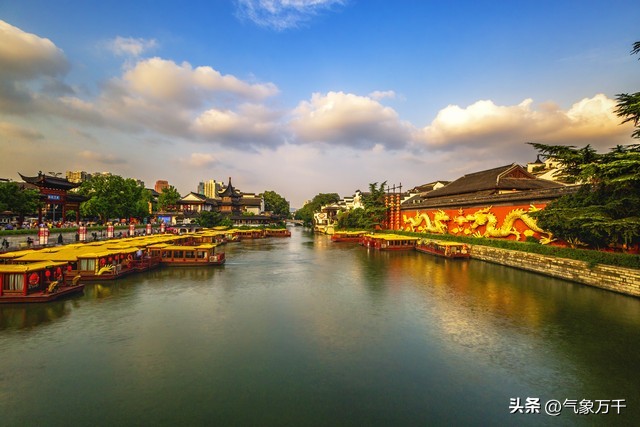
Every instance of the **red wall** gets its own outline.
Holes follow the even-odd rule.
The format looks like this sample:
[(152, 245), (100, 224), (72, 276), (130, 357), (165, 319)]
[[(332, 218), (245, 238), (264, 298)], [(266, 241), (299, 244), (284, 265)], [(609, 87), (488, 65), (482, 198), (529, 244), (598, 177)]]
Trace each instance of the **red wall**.
[[(436, 212), (444, 212), (449, 219), (440, 221), (445, 232), (452, 235), (476, 235), (514, 240), (518, 239), (517, 233), (520, 233), (519, 240), (524, 242), (528, 234), (538, 239), (550, 237), (548, 233), (536, 231), (536, 224), (532, 228), (522, 219), (518, 218), (524, 214), (527, 221), (533, 219), (527, 215), (533, 207), (529, 204), (523, 205), (501, 206), (485, 206), (454, 209), (410, 209), (401, 211), (401, 229), (407, 231), (424, 231), (434, 233), (438, 233), (437, 227), (434, 225)], [(431, 222), (430, 230), (421, 230), (429, 225), (425, 219), (421, 218), (419, 223), (416, 217), (427, 214)], [(504, 221), (511, 212), (511, 218), (516, 218), (510, 228)], [(542, 209), (546, 204), (536, 204), (534, 209)], [(416, 222), (414, 227), (409, 221), (411, 218)], [(510, 230), (510, 233), (502, 233), (498, 231)], [(499, 236), (495, 234), (509, 234), (505, 236)]]

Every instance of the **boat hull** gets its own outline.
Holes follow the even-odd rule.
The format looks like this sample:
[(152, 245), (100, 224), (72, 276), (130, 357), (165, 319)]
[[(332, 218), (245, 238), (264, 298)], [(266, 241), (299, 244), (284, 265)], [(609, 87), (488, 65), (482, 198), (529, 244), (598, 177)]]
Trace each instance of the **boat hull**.
[(0, 303), (31, 303), (48, 302), (78, 293), (82, 293), (84, 289), (85, 284), (79, 284), (74, 286), (66, 286), (60, 287), (57, 291), (52, 293), (36, 292), (26, 295), (17, 295), (7, 294), (0, 296)]

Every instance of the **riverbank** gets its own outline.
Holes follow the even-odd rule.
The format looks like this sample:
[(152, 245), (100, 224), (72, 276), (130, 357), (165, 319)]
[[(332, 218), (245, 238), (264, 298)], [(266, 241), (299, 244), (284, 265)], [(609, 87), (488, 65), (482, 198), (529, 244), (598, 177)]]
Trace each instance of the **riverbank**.
[(591, 267), (587, 262), (518, 251), (478, 245), (471, 245), (471, 254), (472, 258), (503, 265), (537, 273), (623, 294), (640, 298), (640, 269), (633, 269), (616, 266), (611, 266), (600, 264)]

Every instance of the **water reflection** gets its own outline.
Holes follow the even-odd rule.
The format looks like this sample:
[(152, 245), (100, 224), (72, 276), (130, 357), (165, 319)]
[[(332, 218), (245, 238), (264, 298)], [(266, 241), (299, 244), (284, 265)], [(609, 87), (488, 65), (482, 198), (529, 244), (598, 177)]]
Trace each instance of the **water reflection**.
[[(106, 424), (215, 424), (305, 425), (314, 424), (374, 425), (544, 423), (548, 419), (508, 417), (509, 397), (592, 399), (627, 398), (632, 421), (640, 420), (639, 380), (633, 374), (640, 360), (640, 301), (578, 285), (474, 260), (450, 260), (412, 252), (378, 252), (350, 243), (333, 243), (326, 237), (296, 230), (292, 239), (255, 240), (226, 246), (227, 263), (224, 267), (164, 268), (112, 282), (89, 284), (80, 298), (41, 305), (0, 307), (0, 348), (5, 370), (0, 372), (0, 410), (7, 425), (36, 424), (44, 418), (55, 424), (90, 424), (98, 418)], [(67, 415), (63, 396), (82, 396), (83, 405)], [(576, 419), (562, 416), (565, 424), (607, 422), (607, 418)], [(53, 396), (32, 406), (28, 396)]]

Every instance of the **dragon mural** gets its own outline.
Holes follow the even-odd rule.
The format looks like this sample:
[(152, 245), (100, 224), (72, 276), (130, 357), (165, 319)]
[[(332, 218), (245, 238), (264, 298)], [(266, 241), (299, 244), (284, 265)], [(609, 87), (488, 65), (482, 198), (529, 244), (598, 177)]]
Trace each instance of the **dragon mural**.
[[(447, 213), (442, 210), (439, 210), (434, 213), (434, 217), (433, 222), (427, 213), (420, 214), (418, 211), (414, 217), (409, 217), (403, 215), (404, 226), (406, 230), (417, 232), (428, 232), (442, 234), (446, 234), (448, 229), (446, 222), (450, 220), (450, 218)], [(424, 225), (420, 225), (423, 223), (424, 221)]]
[[(538, 227), (536, 219), (532, 218), (529, 213), (541, 210), (530, 204), (529, 209), (516, 208), (509, 211), (501, 222), (491, 206), (479, 210), (467, 215), (462, 208), (451, 216), (443, 210), (438, 210), (433, 213), (433, 220), (429, 213), (416, 212), (414, 216), (403, 215), (403, 229), (407, 231), (443, 234), (462, 234), (480, 237), (506, 238), (513, 235), (517, 240), (539, 233), (541, 244), (548, 244), (554, 241), (553, 234)], [(528, 229), (521, 231), (523, 227), (519, 226), (520, 232), (515, 226), (517, 221), (521, 221)]]
[[(498, 228), (498, 218), (491, 212), (492, 206), (486, 208), (481, 209), (466, 217), (471, 224), (469, 229), (474, 230), (481, 226), (485, 226), (484, 234), (477, 231), (474, 235), (480, 237), (507, 237), (511, 235), (516, 236), (516, 240), (520, 240), (522, 234), (514, 228), (514, 224), (517, 220), (521, 220), (529, 229), (522, 233), (526, 236), (531, 236), (535, 231), (541, 234), (540, 244), (548, 244), (554, 240), (552, 234), (543, 230), (537, 225), (537, 221), (529, 216), (527, 212), (523, 209), (515, 209), (509, 212), (505, 217), (501, 225)], [(540, 210), (531, 205), (528, 212), (532, 212)]]

